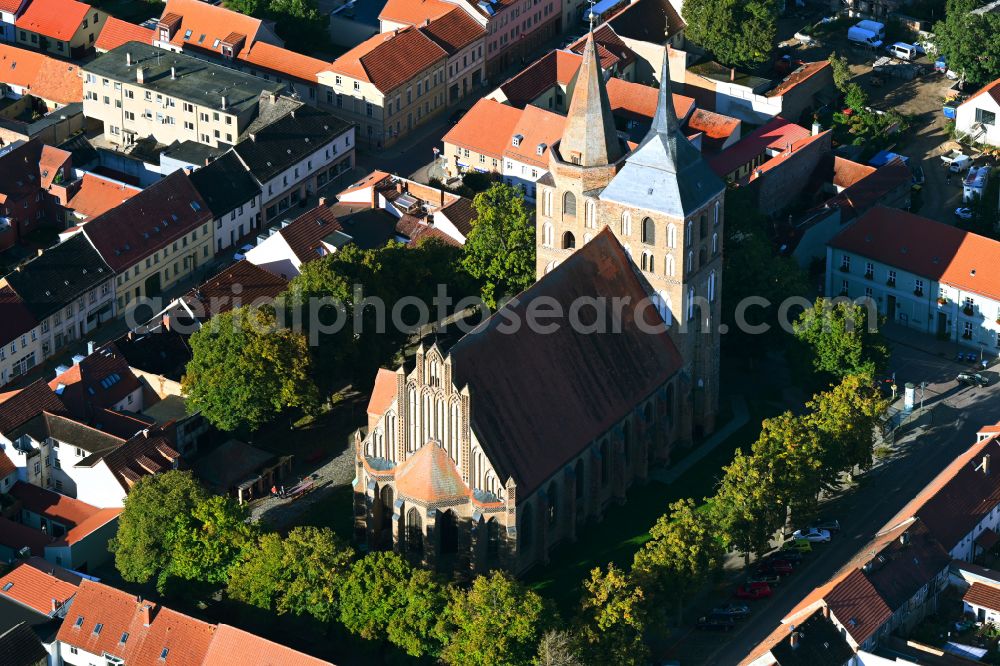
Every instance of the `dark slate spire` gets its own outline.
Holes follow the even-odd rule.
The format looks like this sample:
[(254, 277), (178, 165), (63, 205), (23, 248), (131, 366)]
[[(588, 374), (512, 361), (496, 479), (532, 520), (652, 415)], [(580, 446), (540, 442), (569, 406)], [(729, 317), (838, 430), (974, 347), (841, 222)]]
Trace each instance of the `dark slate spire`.
[(562, 161), (579, 164), (586, 167), (607, 165), (617, 161), (623, 153), (611, 113), (609, 100), (598, 57), (592, 31), (588, 36), (568, 113), (566, 125), (559, 147), (559, 153)]

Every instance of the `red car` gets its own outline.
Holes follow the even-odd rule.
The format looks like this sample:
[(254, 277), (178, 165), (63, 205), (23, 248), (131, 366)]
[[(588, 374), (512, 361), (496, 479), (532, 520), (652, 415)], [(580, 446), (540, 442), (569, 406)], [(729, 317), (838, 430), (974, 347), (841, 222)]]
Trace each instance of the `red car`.
[(740, 599), (755, 600), (771, 597), (773, 593), (771, 588), (767, 583), (759, 582), (748, 582), (738, 587), (735, 592), (735, 596)]

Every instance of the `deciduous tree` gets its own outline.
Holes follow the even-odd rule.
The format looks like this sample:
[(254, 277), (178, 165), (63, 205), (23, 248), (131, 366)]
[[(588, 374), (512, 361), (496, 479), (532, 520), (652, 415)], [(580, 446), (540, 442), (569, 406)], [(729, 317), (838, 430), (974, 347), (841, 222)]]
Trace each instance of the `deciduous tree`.
[(583, 666), (583, 662), (579, 655), (579, 650), (576, 644), (576, 639), (569, 631), (561, 630), (550, 630), (544, 633), (539, 643), (536, 661), (537, 666)]
[(1000, 15), (992, 11), (976, 15), (970, 12), (981, 4), (973, 0), (948, 0), (944, 20), (934, 24), (935, 44), (940, 52), (945, 56), (949, 69), (959, 73), (965, 80), (975, 84), (985, 84), (993, 80), (1000, 71), (1000, 41), (997, 37), (1000, 33)]
[(478, 576), (468, 591), (454, 590), (444, 616), (448, 641), (441, 656), (445, 663), (455, 666), (524, 666), (532, 662), (540, 638), (546, 628), (547, 613), (541, 597), (498, 570), (488, 576)]
[(157, 578), (169, 563), (172, 549), (171, 532), (176, 517), (190, 515), (207, 494), (189, 472), (169, 471), (162, 474), (141, 477), (128, 493), (120, 516), (116, 536), (109, 542), (109, 550), (115, 554), (115, 565), (124, 580), (137, 583), (145, 583)]
[(519, 293), (535, 282), (535, 232), (532, 212), (527, 208), (521, 195), (510, 186), (502, 183), (496, 183), (488, 190), (477, 195), (474, 199), (476, 219), (464, 247), (463, 265), (468, 273), (482, 284), (481, 295), (487, 306), (494, 309), (501, 298)]
[(831, 68), (832, 75), (835, 87), (842, 92), (845, 92), (845, 85), (853, 78), (847, 58), (839, 55), (834, 50), (828, 58)]
[(839, 483), (841, 473), (850, 473), (855, 467), (867, 469), (872, 463), (879, 422), (888, 407), (888, 403), (868, 376), (848, 375), (830, 389), (816, 395), (806, 405), (810, 412), (808, 417), (809, 425), (819, 435), (825, 486), (832, 489)]
[(187, 406), (192, 412), (200, 411), (210, 423), (224, 430), (233, 431), (241, 428), (253, 432), (288, 407), (298, 407), (309, 411), (318, 404), (318, 392), (310, 376), (311, 368), (309, 351), (304, 335), (278, 327), (273, 311), (246, 306), (214, 317), (190, 338), (192, 356), (181, 384), (188, 398)]
[(680, 623), (685, 601), (715, 573), (721, 565), (724, 551), (715, 526), (706, 513), (697, 511), (693, 499), (683, 499), (671, 504), (668, 513), (660, 517), (650, 531), (651, 538), (635, 555), (632, 573), (648, 597), (648, 606), (651, 611), (674, 607)]
[(686, 0), (684, 4), (684, 18), (687, 25), (685, 36), (713, 53), (722, 64), (730, 66), (752, 67), (767, 61), (771, 55), (777, 31), (778, 6), (775, 0)]
[(210, 496), (199, 501), (189, 513), (176, 515), (168, 537), (171, 547), (169, 553), (169, 563), (158, 581), (158, 589), (164, 590), (170, 576), (207, 585), (223, 585), (228, 581), (230, 572), (254, 541), (255, 529), (247, 520), (248, 516), (247, 508), (228, 496)]
[(597, 567), (591, 571), (590, 579), (584, 582), (585, 591), (582, 603), (582, 626), (581, 633), (584, 645), (586, 663), (601, 664), (614, 664), (622, 666), (641, 666), (648, 662), (648, 650), (642, 639), (645, 626), (644, 603), (644, 593), (624, 572), (613, 564), (609, 564), (606, 572)]
[(877, 328), (878, 320), (869, 315), (869, 307), (840, 299), (833, 300), (819, 297), (812, 308), (803, 312), (794, 325), (795, 335), (811, 349), (814, 370), (838, 378), (853, 374), (873, 377), (887, 365), (889, 355), (888, 348)]
[(762, 554), (768, 550), (770, 541), (777, 529), (783, 524), (786, 510), (775, 501), (777, 491), (769, 470), (756, 456), (744, 454), (741, 449), (737, 449), (732, 462), (725, 469), (716, 494), (712, 499), (711, 512), (714, 524), (718, 525), (722, 534), (728, 545), (742, 553), (748, 566), (750, 554)]

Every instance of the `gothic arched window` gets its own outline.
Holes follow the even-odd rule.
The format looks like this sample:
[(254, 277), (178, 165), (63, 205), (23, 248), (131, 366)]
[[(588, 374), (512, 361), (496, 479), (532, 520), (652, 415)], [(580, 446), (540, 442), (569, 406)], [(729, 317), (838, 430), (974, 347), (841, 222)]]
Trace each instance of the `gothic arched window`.
[(570, 191), (563, 194), (563, 216), (569, 216), (576, 217), (576, 198)]
[(717, 226), (720, 221), (720, 211), (721, 205), (719, 201), (716, 201), (714, 205), (714, 221), (713, 226)]
[(669, 277), (674, 277), (675, 273), (675, 261), (672, 255), (668, 254), (665, 258), (665, 275)]
[(668, 247), (672, 249), (676, 247), (677, 240), (676, 237), (677, 230), (675, 225), (671, 223), (667, 228), (667, 243)]
[(708, 300), (713, 303), (715, 299), (716, 281), (716, 274), (714, 270), (710, 272), (708, 283)]
[(586, 201), (585, 226), (588, 228), (596, 228), (596, 206), (594, 201), (589, 199)]
[(554, 229), (553, 225), (549, 222), (545, 222), (543, 226), (543, 247), (554, 247)]
[(642, 242), (649, 245), (655, 244), (655, 223), (651, 218), (645, 217), (642, 222)]
[(631, 235), (631, 216), (629, 212), (625, 211), (622, 215), (621, 232), (622, 236), (626, 238)]
[(685, 246), (691, 247), (693, 240), (693, 222), (689, 220), (686, 226), (686, 231)]
[(713, 233), (711, 242), (712, 248), (712, 252), (713, 256), (718, 254), (719, 252), (718, 242), (719, 238), (718, 237), (718, 233)]
[(568, 231), (563, 234), (562, 243), (562, 249), (575, 249), (576, 246), (575, 241), (575, 237), (572, 232)]
[(671, 324), (672, 317), (671, 308), (671, 302), (670, 295), (665, 291), (659, 291), (655, 297), (655, 303), (658, 311), (663, 320), (667, 325)]

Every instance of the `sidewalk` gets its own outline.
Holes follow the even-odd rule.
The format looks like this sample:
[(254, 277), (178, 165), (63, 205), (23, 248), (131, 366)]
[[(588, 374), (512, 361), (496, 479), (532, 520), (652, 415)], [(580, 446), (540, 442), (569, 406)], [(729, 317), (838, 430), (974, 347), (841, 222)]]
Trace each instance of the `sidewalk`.
[(672, 483), (710, 453), (719, 445), (747, 423), (749, 419), (749, 412), (744, 396), (737, 395), (732, 398), (733, 417), (727, 424), (715, 432), (692, 452), (677, 464), (664, 469), (654, 469), (649, 476), (654, 480), (667, 484)]
[[(885, 323), (880, 330), (886, 340), (892, 343), (906, 346), (936, 357), (955, 361), (960, 350), (963, 354), (976, 353), (971, 347), (959, 344), (952, 339), (942, 340), (933, 335), (905, 327), (895, 323)], [(983, 352), (983, 359), (989, 359), (991, 366), (996, 358), (994, 351), (986, 348)]]

